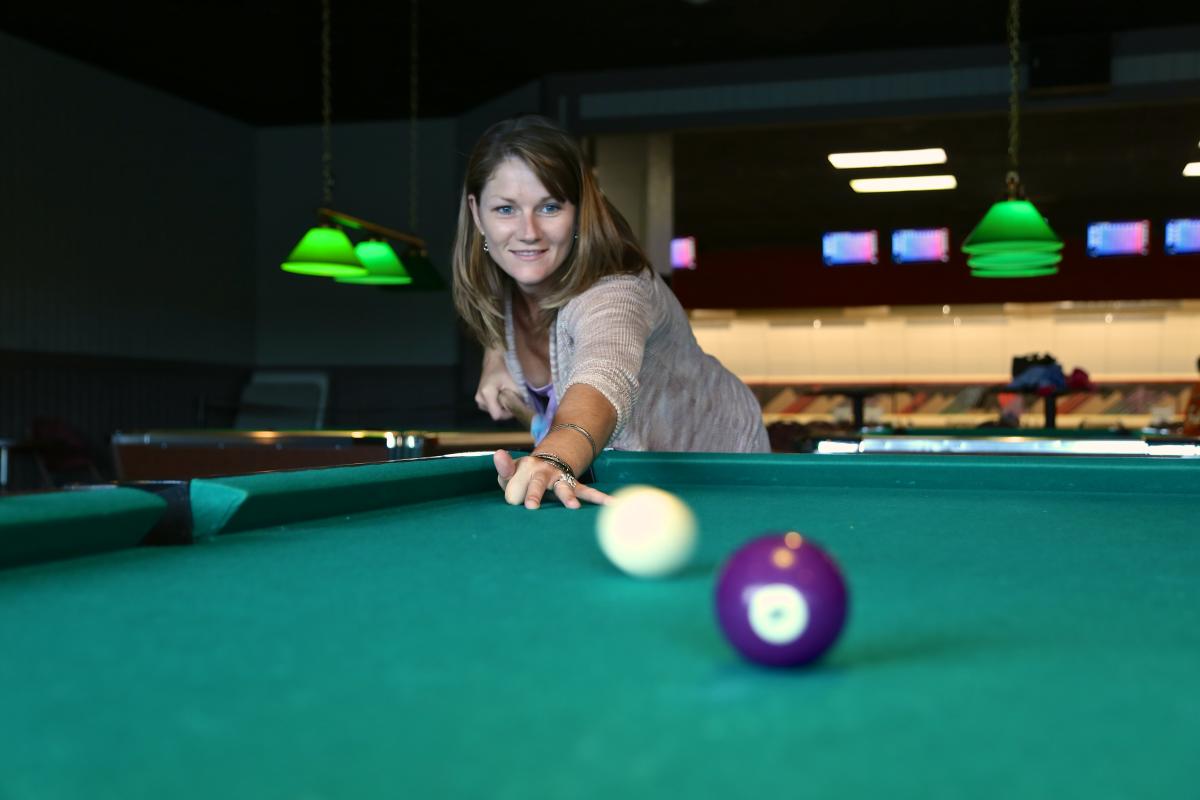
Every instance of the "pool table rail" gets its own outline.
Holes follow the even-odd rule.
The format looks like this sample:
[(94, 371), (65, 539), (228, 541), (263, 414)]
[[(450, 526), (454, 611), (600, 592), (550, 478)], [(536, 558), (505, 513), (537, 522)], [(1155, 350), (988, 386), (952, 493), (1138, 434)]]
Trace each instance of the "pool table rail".
[(194, 536), (199, 539), (255, 528), (271, 527), (416, 503), (450, 499), (486, 491), (498, 492), (496, 473), (491, 456), (442, 457), (319, 469), (261, 473), (223, 478), (194, 479), (191, 483), (190, 497)]

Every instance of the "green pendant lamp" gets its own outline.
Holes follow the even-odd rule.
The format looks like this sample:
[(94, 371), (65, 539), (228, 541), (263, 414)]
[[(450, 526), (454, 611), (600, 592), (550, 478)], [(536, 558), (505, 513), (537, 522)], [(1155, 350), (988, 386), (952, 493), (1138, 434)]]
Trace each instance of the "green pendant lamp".
[(1006, 178), (1007, 198), (994, 204), (966, 239), (962, 247), (974, 277), (989, 278), (1021, 278), (1054, 275), (1061, 260), (1062, 242), (1033, 204), (1025, 198), (1017, 170), (1019, 105), (1018, 98), (1019, 76), (1019, 0), (1010, 0), (1008, 26), (1010, 66), (1009, 143), (1009, 171)]
[(964, 243), (963, 249), (968, 255), (979, 256), (1017, 252), (1053, 253), (1061, 251), (1063, 244), (1033, 204), (1025, 199), (1014, 198), (994, 203)]
[(292, 273), (313, 276), (343, 278), (366, 275), (368, 271), (358, 257), (354, 246), (347, 235), (339, 228), (327, 226), (317, 226), (309, 230), (281, 265), (281, 269)]
[[(356, 254), (354, 246), (346, 234), (338, 227), (322, 224), (309, 230), (281, 265), (283, 271), (297, 274), (324, 277), (345, 278), (367, 275), (367, 270)], [(333, 186), (332, 157), (332, 134), (330, 0), (322, 0), (322, 128), (323, 146), (322, 169), (324, 206), (332, 206)]]
[(337, 278), (337, 282), (342, 283), (383, 286), (388, 285), (394, 286), (411, 284), (413, 281), (396, 252), (388, 242), (376, 239), (371, 239), (359, 243), (354, 249), (356, 255), (366, 269), (366, 274)]

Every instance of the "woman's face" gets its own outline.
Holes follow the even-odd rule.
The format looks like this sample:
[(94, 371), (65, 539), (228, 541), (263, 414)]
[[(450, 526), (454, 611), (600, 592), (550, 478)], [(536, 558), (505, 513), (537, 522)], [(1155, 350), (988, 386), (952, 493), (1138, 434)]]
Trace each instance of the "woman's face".
[(485, 185), (479, 197), (469, 195), (468, 200), (476, 225), (486, 240), (491, 258), (527, 294), (537, 296), (549, 290), (552, 276), (566, 259), (574, 244), (576, 207), (566, 200), (552, 197), (526, 163), (511, 157), (500, 164)]

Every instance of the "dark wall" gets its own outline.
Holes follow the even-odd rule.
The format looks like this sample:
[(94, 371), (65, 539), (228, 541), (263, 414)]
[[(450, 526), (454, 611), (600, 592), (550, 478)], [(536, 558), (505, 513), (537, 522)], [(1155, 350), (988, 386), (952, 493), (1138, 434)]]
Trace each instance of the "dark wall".
[(254, 279), (253, 132), (248, 126), (191, 104), (0, 34), (0, 107), (7, 112), (0, 133), (0, 234), (5, 246), (0, 267), (0, 349), (228, 363), (246, 362), (253, 356)]
[[(0, 33), (0, 106), (14, 111), (19, 124), (0, 126), (0, 234), (6, 243), (0, 266), (0, 437), (29, 441), (36, 420), (50, 421), (76, 432), (105, 477), (111, 476), (107, 437), (115, 430), (231, 425), (240, 391), (255, 369), (318, 369), (330, 375), (329, 428), (464, 428), (488, 423), (471, 401), (476, 375), (462, 374), (461, 336), (448, 291), (409, 293), (345, 285), (282, 273), (277, 265), (311, 223), (321, 202), (319, 129), (313, 126), (259, 130)], [(415, 176), (412, 171), (408, 123), (336, 125), (334, 139), (337, 209), (425, 237), (433, 263), (449, 286), (449, 258), (463, 157), (457, 119), (420, 121)], [(538, 89), (533, 85), (465, 116), (474, 133), (501, 115), (536, 108)], [(36, 484), (31, 457), (13, 458), (13, 484), (19, 488)], [(478, 354), (465, 360), (477, 372)]]
[[(0, 343), (0, 436), (27, 439), (36, 419), (55, 420), (79, 432), (102, 471), (107, 468), (107, 435), (119, 427), (194, 426), (202, 397), (232, 403), (253, 357), (254, 279), (253, 131), (247, 125), (0, 33), (0, 107), (7, 112), (0, 133)], [(18, 455), (13, 458), (13, 485), (31, 485), (31, 460)]]

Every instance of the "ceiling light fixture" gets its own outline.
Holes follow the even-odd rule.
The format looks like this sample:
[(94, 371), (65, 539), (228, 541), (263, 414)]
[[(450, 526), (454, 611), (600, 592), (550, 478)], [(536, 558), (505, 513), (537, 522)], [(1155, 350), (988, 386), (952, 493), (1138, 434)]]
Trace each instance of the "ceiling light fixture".
[[(323, 224), (319, 221), (318, 225), (307, 232), (281, 265), (282, 270), (298, 274), (325, 277), (348, 277), (365, 275), (368, 271), (359, 260), (348, 236), (340, 229)], [(331, 75), (331, 15), (330, 0), (322, 0), (321, 50), (322, 102), (322, 181), (324, 206), (331, 206), (333, 201)]]
[[(332, 209), (334, 180), (332, 154), (331, 0), (322, 0), (321, 57), (322, 89), (322, 184), (324, 205), (317, 210), (317, 225), (309, 230), (281, 265), (282, 270), (298, 274), (333, 278), (342, 283), (382, 286), (410, 286), (418, 283), (389, 242), (403, 243), (406, 247), (405, 258), (411, 261), (423, 259), (426, 245), (420, 238)], [(441, 280), (425, 259), (420, 270), (423, 279), (419, 288), (442, 288)], [(368, 237), (355, 246), (345, 229), (365, 233)], [(415, 169), (410, 177), (410, 182), (415, 188)], [(415, 22), (415, 0), (413, 0), (413, 17)]]
[[(425, 242), (414, 236), (336, 212), (332, 212), (352, 226), (367, 231), (372, 237), (356, 246), (357, 253), (370, 273), (364, 277), (338, 279), (340, 283), (367, 284), (404, 292), (412, 290), (439, 290), (444, 288), (444, 283), (428, 258)], [(418, 0), (410, 0), (409, 59), (409, 157), (408, 172), (409, 200), (408, 205), (410, 230), (418, 230), (418, 99), (419, 95), (418, 64)], [(402, 260), (385, 240), (401, 242), (408, 245)]]
[(1055, 274), (1061, 258), (1062, 242), (1033, 204), (1025, 199), (1018, 171), (1019, 113), (1019, 0), (1010, 0), (1007, 28), (1010, 60), (1010, 86), (1008, 160), (1009, 168), (1006, 178), (1007, 199), (994, 204), (967, 238), (962, 247), (974, 277), (1005, 278), (1036, 277)]
[(928, 148), (926, 149), (841, 153), (832, 153), (827, 156), (830, 163), (837, 169), (848, 169), (913, 166), (947, 163), (947, 154), (943, 148)]
[(850, 186), (856, 193), (873, 193), (919, 191), (949, 190), (957, 188), (957, 182), (954, 175), (928, 175), (887, 178), (855, 179), (850, 181)]
[(1182, 174), (1187, 177), (1200, 177), (1200, 162), (1191, 162), (1186, 164)]
[(317, 211), (321, 218), (331, 224), (363, 232), (369, 237), (354, 246), (355, 254), (366, 269), (365, 275), (336, 278), (339, 283), (381, 286), (406, 286), (414, 284), (414, 278), (388, 241), (406, 244), (405, 261), (410, 261), (413, 255), (425, 250), (425, 242), (417, 237), (331, 209), (322, 208)]

